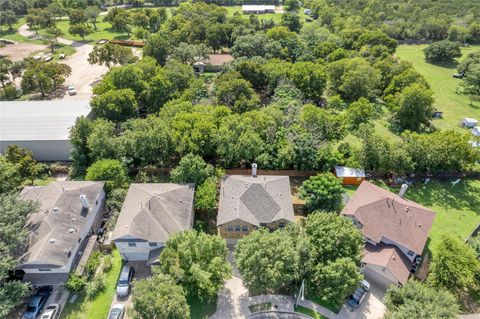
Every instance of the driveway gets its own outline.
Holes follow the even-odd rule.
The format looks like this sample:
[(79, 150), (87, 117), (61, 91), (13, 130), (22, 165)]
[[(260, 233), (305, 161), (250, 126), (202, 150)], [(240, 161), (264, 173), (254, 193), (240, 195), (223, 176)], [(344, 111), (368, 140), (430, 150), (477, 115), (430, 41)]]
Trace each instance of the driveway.
[[(54, 99), (69, 100), (89, 100), (93, 94), (92, 89), (95, 83), (99, 81), (108, 70), (107, 66), (90, 65), (88, 61), (88, 54), (92, 51), (94, 46), (83, 42), (74, 41), (62, 38), (58, 38), (58, 42), (67, 45), (72, 45), (76, 50), (76, 52), (61, 62), (69, 65), (72, 69), (71, 75), (66, 80), (64, 86), (52, 94)], [(19, 28), (19, 32), (22, 36), (33, 38), (37, 36), (27, 28), (29, 27), (25, 24)], [(72, 96), (68, 95), (66, 92), (66, 87), (73, 84), (76, 88), (77, 94)]]
[(385, 305), (383, 303), (383, 299), (385, 295), (385, 288), (371, 281), (369, 281), (371, 285), (371, 289), (367, 297), (362, 304), (360, 308), (356, 309), (353, 309), (345, 303), (338, 315), (341, 319), (383, 319), (386, 309)]

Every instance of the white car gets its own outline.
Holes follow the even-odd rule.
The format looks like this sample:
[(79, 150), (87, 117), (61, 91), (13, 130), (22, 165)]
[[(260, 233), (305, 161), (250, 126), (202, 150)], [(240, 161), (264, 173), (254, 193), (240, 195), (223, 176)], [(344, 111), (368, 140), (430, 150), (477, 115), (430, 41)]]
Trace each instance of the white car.
[(71, 85), (70, 84), (67, 88), (68, 92), (70, 96), (72, 95), (76, 95), (77, 93), (75, 86)]
[(60, 312), (60, 308), (59, 304), (50, 304), (44, 309), (40, 317), (40, 319), (57, 319), (59, 316)]
[(108, 319), (123, 319), (125, 311), (125, 306), (122, 304), (115, 304), (111, 309), (107, 318)]

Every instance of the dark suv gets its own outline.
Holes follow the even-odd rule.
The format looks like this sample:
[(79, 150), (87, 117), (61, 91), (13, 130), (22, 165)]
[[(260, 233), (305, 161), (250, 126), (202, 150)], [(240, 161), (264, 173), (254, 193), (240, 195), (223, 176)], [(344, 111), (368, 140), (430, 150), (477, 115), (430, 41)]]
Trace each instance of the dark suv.
[(366, 280), (362, 280), (360, 284), (360, 287), (355, 290), (353, 294), (349, 296), (347, 301), (349, 305), (353, 307), (354, 308), (359, 308), (361, 304), (367, 295), (370, 289), (370, 285)]

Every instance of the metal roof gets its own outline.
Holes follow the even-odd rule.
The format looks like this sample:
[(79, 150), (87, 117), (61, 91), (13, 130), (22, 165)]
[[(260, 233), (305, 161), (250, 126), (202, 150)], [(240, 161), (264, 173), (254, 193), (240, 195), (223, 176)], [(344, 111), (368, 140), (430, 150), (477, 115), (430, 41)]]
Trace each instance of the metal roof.
[(69, 130), (74, 124), (77, 117), (82, 116), (89, 116), (91, 109), (88, 100), (70, 101), (62, 101), (9, 101), (0, 103), (0, 140), (5, 141), (20, 141), (43, 140), (69, 140)]

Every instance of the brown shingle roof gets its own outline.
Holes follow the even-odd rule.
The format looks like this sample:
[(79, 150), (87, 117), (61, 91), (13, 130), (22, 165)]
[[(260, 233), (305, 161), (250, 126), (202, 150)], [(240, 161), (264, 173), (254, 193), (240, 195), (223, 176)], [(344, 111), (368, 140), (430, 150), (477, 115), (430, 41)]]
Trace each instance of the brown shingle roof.
[(427, 240), (435, 215), (433, 211), (414, 202), (405, 199), (380, 187), (366, 181), (363, 181), (355, 193), (342, 211), (342, 215), (352, 216), (362, 225), (361, 229), (364, 236), (377, 243), (386, 238), (418, 254), (422, 254), (423, 249)]
[(371, 244), (367, 243), (365, 247), (364, 253), (364, 257), (362, 258), (362, 262), (367, 264), (371, 264), (387, 268), (395, 277), (401, 284), (407, 283), (410, 273), (411, 263), (398, 248), (392, 245), (388, 245), (381, 243), (375, 246)]
[(205, 59), (205, 64), (210, 64), (216, 66), (220, 66), (228, 63), (234, 60), (233, 56), (229, 54), (210, 54), (206, 60)]

